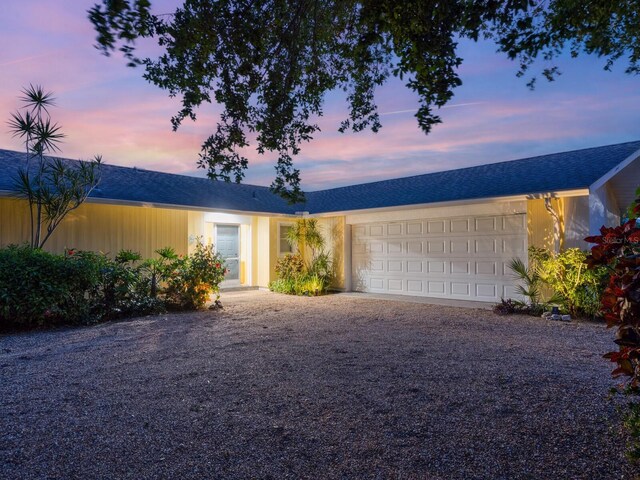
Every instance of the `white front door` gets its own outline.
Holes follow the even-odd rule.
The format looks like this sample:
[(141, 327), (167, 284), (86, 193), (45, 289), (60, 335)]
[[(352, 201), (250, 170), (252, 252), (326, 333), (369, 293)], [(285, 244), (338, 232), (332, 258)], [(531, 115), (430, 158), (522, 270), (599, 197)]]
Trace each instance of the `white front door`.
[(216, 241), (215, 240), (216, 251), (223, 257), (228, 272), (225, 277), (225, 281), (220, 285), (223, 287), (235, 286), (240, 285), (240, 237), (239, 232), (240, 230), (238, 225), (227, 225), (217, 224), (215, 233)]

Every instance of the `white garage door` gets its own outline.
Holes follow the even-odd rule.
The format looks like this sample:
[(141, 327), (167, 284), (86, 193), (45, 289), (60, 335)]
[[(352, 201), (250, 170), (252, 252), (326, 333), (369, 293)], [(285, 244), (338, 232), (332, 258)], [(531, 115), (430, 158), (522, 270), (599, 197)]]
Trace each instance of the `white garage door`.
[(361, 224), (352, 226), (352, 247), (353, 287), (356, 291), (489, 301), (496, 301), (502, 298), (514, 297), (514, 281), (507, 264), (514, 257), (526, 258), (527, 241), (526, 214), (444, 218)]

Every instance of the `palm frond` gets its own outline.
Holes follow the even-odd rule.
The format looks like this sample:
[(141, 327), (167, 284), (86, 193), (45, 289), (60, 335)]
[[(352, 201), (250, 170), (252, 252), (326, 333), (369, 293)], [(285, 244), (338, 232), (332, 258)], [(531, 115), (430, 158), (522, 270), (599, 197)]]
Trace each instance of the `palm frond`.
[(30, 84), (30, 85), (22, 90), (23, 95), (20, 99), (25, 105), (26, 107), (31, 109), (31, 114), (37, 114), (43, 111), (48, 114), (48, 107), (55, 105), (55, 99), (52, 92), (45, 92), (42, 86)]

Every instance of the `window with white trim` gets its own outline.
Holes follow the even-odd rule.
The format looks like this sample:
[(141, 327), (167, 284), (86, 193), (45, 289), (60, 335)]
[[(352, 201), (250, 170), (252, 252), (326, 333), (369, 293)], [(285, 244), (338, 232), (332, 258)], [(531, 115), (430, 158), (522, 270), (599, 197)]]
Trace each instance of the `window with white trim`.
[(278, 253), (281, 257), (289, 253), (293, 253), (293, 248), (287, 238), (288, 231), (292, 228), (292, 224), (284, 223), (279, 223), (278, 226)]

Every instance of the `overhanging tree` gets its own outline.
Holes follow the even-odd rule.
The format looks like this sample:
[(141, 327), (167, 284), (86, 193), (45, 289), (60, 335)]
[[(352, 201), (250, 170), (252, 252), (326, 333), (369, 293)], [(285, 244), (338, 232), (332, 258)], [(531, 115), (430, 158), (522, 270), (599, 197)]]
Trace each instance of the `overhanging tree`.
[[(131, 66), (144, 65), (144, 78), (182, 100), (182, 108), (171, 120), (175, 131), (185, 118), (196, 120), (196, 109), (204, 103), (216, 102), (224, 107), (214, 133), (203, 143), (198, 162), (212, 179), (241, 181), (249, 162), (241, 150), (249, 145), (249, 136), (254, 136), (258, 153), (277, 153), (276, 177), (271, 189), (293, 202), (303, 198), (300, 188), (300, 175), (292, 160), (319, 129), (316, 120), (322, 114), (323, 95), (336, 88), (346, 92), (350, 115), (339, 125), (339, 131), (372, 129), (375, 133), (381, 126), (373, 92), (392, 75), (405, 80), (407, 87), (418, 94), (420, 103), (416, 113), (418, 124), (426, 134), (441, 120), (436, 111), (452, 98), (454, 89), (462, 83), (457, 70), (463, 60), (456, 54), (459, 39), (493, 38), (499, 50), (519, 64), (518, 75), (524, 75), (537, 57), (552, 60), (568, 48), (573, 57), (583, 52), (605, 57), (605, 69), (626, 55), (628, 73), (638, 74), (640, 20), (637, 2), (608, 0), (449, 0), (367, 1), (345, 0), (187, 0), (171, 14), (152, 14), (150, 0), (103, 0), (88, 12), (97, 33), (97, 45), (106, 55), (119, 48)], [(164, 51), (157, 59), (139, 57), (135, 50), (137, 39), (154, 38)], [(560, 73), (553, 64), (540, 72), (551, 81)], [(528, 84), (533, 87), (535, 76)]]

